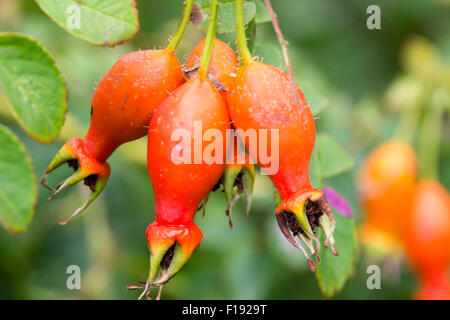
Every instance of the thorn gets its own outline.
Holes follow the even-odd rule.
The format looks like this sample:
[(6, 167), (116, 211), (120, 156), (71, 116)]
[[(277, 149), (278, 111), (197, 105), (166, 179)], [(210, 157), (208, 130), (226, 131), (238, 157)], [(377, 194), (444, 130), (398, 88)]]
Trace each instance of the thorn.
[(315, 261), (310, 260), (312, 259), (307, 258), (307, 262), (309, 267), (312, 272), (315, 272), (316, 268), (316, 266), (314, 262)]
[(127, 290), (136, 290), (144, 288), (141, 286), (132, 285), (127, 285)]
[(147, 291), (149, 291), (149, 283), (147, 280), (144, 290), (138, 298), (138, 300), (140, 300), (145, 296), (143, 295), (147, 295)]
[(159, 288), (159, 290), (155, 300), (160, 300), (163, 286), (162, 284)]
[(47, 181), (46, 180), (46, 179), (48, 175), (48, 173), (44, 173), (44, 175), (42, 179), (41, 180), (41, 185), (48, 189), (49, 190), (53, 192), (57, 191), (56, 190), (48, 185)]
[(331, 248), (331, 250), (333, 254), (333, 255), (338, 256), (339, 256), (339, 254), (333, 245)]
[(233, 230), (233, 226), (234, 228), (233, 223), (231, 217), (231, 208), (232, 210), (231, 206), (229, 206), (226, 211), (226, 215), (227, 215), (229, 220), (229, 224), (230, 230)]

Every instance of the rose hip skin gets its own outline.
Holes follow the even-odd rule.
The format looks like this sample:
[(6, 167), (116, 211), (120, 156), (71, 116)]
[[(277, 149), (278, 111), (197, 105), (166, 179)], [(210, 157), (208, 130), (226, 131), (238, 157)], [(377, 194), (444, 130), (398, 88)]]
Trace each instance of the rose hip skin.
[(118, 60), (99, 84), (92, 100), (92, 107), (91, 124), (85, 139), (86, 143), (91, 144), (90, 150), (93, 156), (100, 161), (105, 161), (116, 148), (123, 143), (135, 140), (146, 135), (151, 115), (154, 111), (174, 89), (183, 83), (182, 70), (174, 52), (170, 50), (145, 50), (127, 54)]
[[(173, 50), (149, 50), (133, 52), (125, 55), (116, 62), (100, 82), (92, 98), (91, 120), (89, 129), (84, 139), (72, 138), (60, 149), (45, 172), (43, 177), (42, 184), (54, 192), (52, 198), (64, 189), (84, 179), (86, 184), (91, 188), (92, 193), (88, 200), (67, 220), (60, 224), (64, 224), (85, 209), (98, 195), (103, 189), (107, 182), (110, 172), (110, 166), (106, 161), (116, 148), (122, 144), (143, 137), (147, 132), (147, 126), (152, 113), (167, 96), (184, 81), (180, 64), (177, 59)], [(60, 184), (55, 190), (47, 185), (46, 178), (49, 173), (66, 162), (75, 169), (75, 173)]]
[[(217, 87), (222, 91), (229, 89), (233, 80), (233, 76), (237, 70), (239, 65), (237, 56), (231, 47), (219, 39), (214, 39), (211, 55), (211, 58), (209, 68), (209, 76), (218, 81)], [(191, 53), (185, 66), (188, 71), (199, 66), (205, 43), (205, 38), (202, 41), (198, 43)]]
[(425, 278), (420, 280), (420, 284), (419, 288), (415, 294), (414, 298), (418, 300), (450, 300), (450, 278), (446, 270), (442, 270), (442, 271), (435, 274), (430, 275)]
[(450, 299), (450, 285), (448, 271), (450, 264), (450, 196), (446, 189), (436, 181), (432, 180), (425, 180), (418, 184), (415, 195), (414, 202), (412, 209), (404, 218), (402, 225), (403, 241), (407, 257), (422, 282), (422, 286), (418, 295), (423, 299), (435, 297), (440, 293), (440, 299)]
[[(310, 268), (314, 270), (315, 264), (291, 234), (298, 235), (307, 246), (312, 254), (317, 254), (318, 248), (314, 249), (312, 243), (320, 244), (312, 229), (317, 225), (323, 228), (327, 236), (325, 246), (331, 243), (332, 251), (336, 254), (332, 235), (334, 228), (334, 221), (331, 210), (322, 192), (311, 187), (309, 179), (309, 162), (315, 141), (315, 129), (313, 116), (299, 87), (295, 87), (300, 103), (296, 102), (295, 94), (287, 75), (276, 68), (261, 62), (252, 61), (246, 63), (238, 70), (230, 91), (226, 95), (230, 116), (236, 129), (252, 129), (257, 131), (259, 141), (259, 129), (267, 129), (268, 151), (272, 143), (270, 129), (279, 129), (279, 171), (269, 176), (282, 197), (282, 204), (276, 209), (277, 218), (282, 232), (292, 244), (303, 251), (307, 257)], [(247, 140), (245, 144), (253, 159), (257, 159), (262, 171), (269, 165), (262, 163), (256, 148), (254, 151)], [(307, 216), (307, 208), (313, 208)], [(293, 223), (288, 223), (287, 219)]]
[[(247, 216), (251, 206), (254, 181), (254, 165), (245, 152), (239, 148), (239, 139), (234, 139), (228, 149), (231, 156), (227, 158), (227, 163), (221, 181), (227, 202), (227, 208), (226, 213), (229, 218), (229, 225), (232, 230), (233, 224), (231, 218), (232, 208), (243, 193), (247, 201), (246, 212)], [(211, 59), (209, 67), (209, 78), (213, 80), (213, 84), (219, 89), (223, 96), (226, 95), (236, 74), (239, 64), (237, 56), (231, 47), (219, 39), (214, 39), (211, 55)], [(204, 48), (205, 38), (193, 49), (185, 66), (186, 70), (193, 70), (199, 65)], [(204, 209), (207, 203), (202, 203)], [(187, 74), (191, 74), (192, 71), (188, 71)], [(233, 147), (233, 153), (230, 152)]]
[[(200, 230), (194, 223), (194, 217), (200, 203), (218, 181), (223, 172), (226, 153), (226, 147), (224, 143), (216, 150), (218, 161), (210, 163), (205, 162), (205, 151), (212, 142), (204, 141), (198, 150), (194, 141), (199, 142), (208, 129), (213, 129), (225, 139), (226, 131), (229, 127), (229, 119), (225, 104), (220, 94), (209, 80), (202, 80), (194, 76), (172, 93), (161, 105), (154, 114), (151, 120), (148, 132), (148, 171), (152, 184), (155, 197), (155, 220), (147, 229), (147, 237), (149, 249), (151, 254), (150, 265), (150, 273), (147, 286), (160, 286), (169, 280), (183, 267), (200, 243), (203, 235)], [(187, 141), (172, 135), (177, 131), (190, 134)], [(179, 156), (185, 156), (188, 152), (187, 163), (176, 163)], [(201, 162), (195, 163), (194, 153), (200, 152), (202, 156)], [(196, 129), (201, 122), (201, 137), (195, 135)], [(167, 259), (169, 250), (174, 247), (172, 256)], [(173, 155), (177, 157), (174, 161)], [(190, 146), (191, 151), (187, 150)]]
[(360, 170), (357, 183), (359, 198), (366, 215), (366, 220), (360, 229), (363, 242), (376, 247), (382, 250), (396, 250), (400, 249), (399, 226), (404, 218), (412, 208), (414, 194), (417, 182), (417, 162), (415, 154), (411, 147), (400, 141), (390, 141), (380, 145), (370, 153)]

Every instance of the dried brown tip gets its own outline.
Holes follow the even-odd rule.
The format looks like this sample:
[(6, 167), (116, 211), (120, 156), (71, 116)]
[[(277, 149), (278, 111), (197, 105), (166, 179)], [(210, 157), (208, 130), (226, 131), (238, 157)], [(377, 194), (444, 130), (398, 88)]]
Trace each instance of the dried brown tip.
[(197, 25), (202, 22), (203, 18), (203, 15), (201, 7), (197, 2), (194, 2), (193, 5), (190, 17), (190, 21), (193, 25)]
[[(314, 189), (309, 189), (301, 191), (282, 201), (277, 210), (277, 219), (280, 229), (287, 240), (297, 248), (301, 248), (301, 250), (308, 260), (310, 254), (314, 256), (317, 263), (320, 263), (319, 253), (321, 245), (315, 230), (318, 226), (322, 229), (326, 237), (324, 244), (325, 248), (329, 247), (333, 255), (338, 255), (337, 251), (334, 245), (335, 241), (333, 235), (335, 224), (334, 218), (330, 207), (322, 191)], [(309, 253), (301, 246), (296, 237), (300, 239), (301, 244), (309, 251)]]

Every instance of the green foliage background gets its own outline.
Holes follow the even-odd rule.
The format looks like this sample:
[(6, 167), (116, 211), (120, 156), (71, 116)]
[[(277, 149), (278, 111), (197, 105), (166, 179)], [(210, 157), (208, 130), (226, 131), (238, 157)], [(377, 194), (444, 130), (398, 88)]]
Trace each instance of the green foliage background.
[[(430, 40), (448, 67), (450, 63), (450, 0), (398, 0), (394, 1), (340, 0), (286, 0), (272, 1), (289, 46), (294, 73), (300, 86), (313, 96), (312, 108), (328, 104), (316, 120), (318, 130), (337, 139), (355, 159), (355, 165), (351, 170), (321, 182), (340, 191), (349, 201), (359, 224), (364, 219), (356, 198), (355, 176), (362, 160), (373, 147), (392, 135), (398, 114), (386, 105), (386, 93), (393, 81), (406, 72), (403, 49), (411, 35), (420, 35)], [(82, 185), (68, 190), (51, 202), (47, 201), (48, 192), (41, 187), (33, 221), (24, 234), (13, 236), (0, 227), (0, 299), (135, 299), (138, 294), (126, 290), (126, 285), (146, 278), (149, 256), (146, 245), (145, 228), (153, 220), (154, 208), (151, 186), (145, 167), (145, 144), (142, 140), (133, 143), (111, 156), (112, 173), (109, 183), (100, 198), (77, 219), (65, 227), (56, 224), (73, 212), (85, 195)], [(205, 217), (198, 216), (196, 221), (204, 233), (204, 241), (188, 265), (163, 290), (163, 299), (323, 299), (317, 281), (307, 267), (303, 257), (280, 234), (274, 216), (273, 188), (268, 178), (258, 176), (254, 204), (248, 218), (243, 218), (244, 206), (241, 202), (234, 210), (233, 218), (235, 229), (230, 232), (225, 214), (225, 200), (223, 194), (212, 194)], [(65, 140), (74, 134), (83, 135), (89, 123), (90, 100), (97, 82), (120, 55), (134, 50), (165, 46), (176, 28), (182, 9), (181, 1), (139, 0), (137, 4), (141, 28), (134, 40), (113, 48), (97, 47), (74, 37), (57, 26), (30, 0), (2, 0), (0, 4), (0, 31), (22, 32), (39, 40), (52, 54), (66, 82), (69, 95), (69, 113), (60, 140), (48, 145), (41, 145), (27, 136), (14, 121), (0, 86), (0, 121), (13, 130), (25, 143), (33, 160), (35, 172), (39, 178), (53, 156)], [(367, 265), (379, 262), (366, 258), (359, 247), (353, 276), (335, 299), (410, 299), (417, 284), (406, 264), (395, 277), (384, 276), (381, 290), (367, 290)], [(447, 117), (440, 148), (440, 181), (450, 189), (450, 137)], [(190, 25), (177, 53), (184, 62), (191, 50), (204, 34)], [(66, 287), (66, 268), (70, 265), (80, 265), (82, 273), (82, 289), (70, 291)], [(382, 30), (366, 29), (366, 7), (375, 3), (381, 7)], [(261, 40), (272, 42), (274, 47), (279, 48), (271, 24), (258, 24), (255, 45)], [(61, 169), (52, 178), (54, 183), (69, 174), (69, 169)], [(230, 35), (221, 35), (226, 41)]]

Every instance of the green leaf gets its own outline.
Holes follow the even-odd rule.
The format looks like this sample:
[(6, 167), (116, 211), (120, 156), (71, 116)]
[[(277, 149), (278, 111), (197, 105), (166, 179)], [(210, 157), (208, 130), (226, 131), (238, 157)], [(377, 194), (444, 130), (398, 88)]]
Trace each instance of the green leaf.
[(10, 130), (0, 124), (0, 222), (10, 233), (19, 233), (24, 231), (30, 222), (32, 218), (37, 197), (37, 187), (36, 178), (33, 172), (32, 164), (27, 152), (23, 144)]
[(253, 56), (258, 57), (259, 60), (271, 65), (275, 67), (280, 69), (284, 67), (283, 57), (280, 49), (276, 46), (269, 42), (259, 40), (255, 40), (254, 47), (252, 52)]
[(124, 42), (132, 38), (137, 32), (139, 28), (138, 14), (134, 0), (116, 0), (112, 1), (98, 0), (35, 0), (41, 8), (55, 23), (73, 35), (96, 45), (113, 46)]
[[(235, 2), (228, 2), (226, 3), (219, 3), (218, 12), (218, 21), (216, 31), (218, 33), (229, 33), (235, 31), (236, 27), (235, 14)], [(244, 4), (244, 21), (246, 25), (255, 17), (256, 13), (256, 8), (255, 4), (251, 2), (245, 1)], [(208, 10), (203, 10), (204, 14), (204, 18), (202, 22), (197, 27), (205, 31), (207, 29), (208, 19)], [(209, 8), (207, 6), (202, 8)]]
[(251, 1), (255, 4), (256, 8), (255, 22), (258, 23), (263, 23), (271, 21), (271, 18), (266, 6), (264, 2), (264, 0), (253, 0)]
[(247, 40), (247, 45), (251, 53), (253, 51), (255, 42), (256, 28), (256, 24), (254, 19), (252, 20), (251, 20), (246, 29), (245, 32)]
[(314, 116), (316, 116), (324, 109), (328, 106), (329, 102), (328, 98), (327, 98), (313, 86), (308, 81), (304, 81), (302, 85), (301, 89), (304, 94), (305, 98), (308, 103), (310, 107), (310, 109)]
[(354, 162), (352, 158), (337, 141), (333, 138), (325, 134), (321, 134), (317, 136), (315, 148), (314, 149), (317, 155), (317, 165), (316, 169), (318, 174), (321, 178), (328, 178), (339, 174), (349, 169), (353, 166)]
[[(354, 219), (345, 217), (333, 211), (334, 216), (336, 223), (336, 228), (334, 234), (335, 242), (336, 240), (335, 246), (340, 256), (334, 256), (329, 249), (321, 248), (319, 255), (322, 262), (318, 265), (315, 273), (321, 290), (326, 297), (331, 297), (341, 290), (349, 276), (353, 273), (354, 269), (353, 270), (356, 247), (356, 236)], [(321, 229), (319, 235), (321, 243), (325, 242), (325, 236)]]
[(312, 153), (309, 165), (310, 182), (312, 187), (319, 188), (320, 190), (322, 183), (321, 178), (319, 174), (319, 166), (320, 166), (317, 152), (315, 147)]
[(210, 1), (211, 0), (200, 0), (196, 1), (201, 7), (202, 8), (204, 8), (209, 7)]
[(62, 126), (67, 108), (67, 95), (64, 83), (59, 71), (49, 53), (38, 43), (32, 39), (20, 34), (0, 33), (0, 78), (3, 83), (7, 97), (12, 106), (13, 112), (20, 124), (29, 135), (41, 142), (48, 143), (57, 137)]

